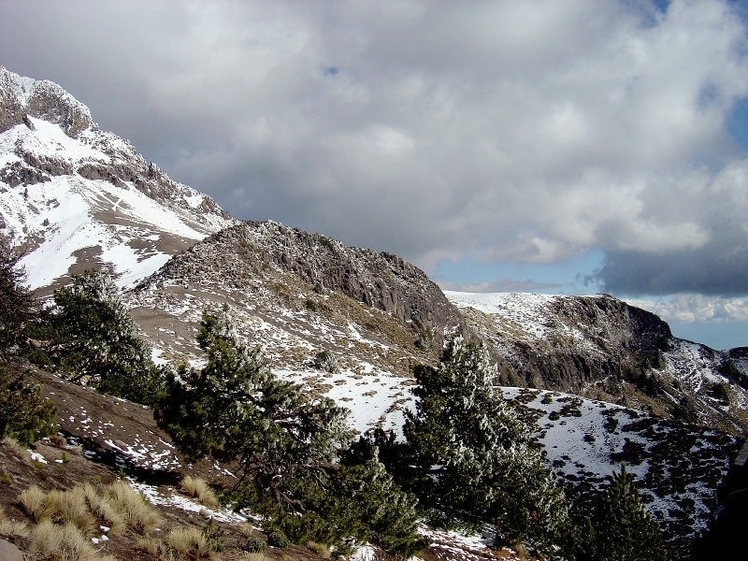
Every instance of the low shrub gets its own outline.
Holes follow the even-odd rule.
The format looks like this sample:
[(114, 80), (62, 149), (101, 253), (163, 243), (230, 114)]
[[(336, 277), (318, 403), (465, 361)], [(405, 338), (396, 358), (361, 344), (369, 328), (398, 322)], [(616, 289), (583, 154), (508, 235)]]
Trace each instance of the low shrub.
[(268, 544), (273, 547), (276, 547), (282, 549), (287, 549), (290, 545), (290, 541), (283, 531), (275, 530), (270, 532), (268, 536)]
[(249, 536), (241, 547), (245, 551), (255, 553), (264, 553), (267, 549), (267, 543), (262, 538), (255, 536)]

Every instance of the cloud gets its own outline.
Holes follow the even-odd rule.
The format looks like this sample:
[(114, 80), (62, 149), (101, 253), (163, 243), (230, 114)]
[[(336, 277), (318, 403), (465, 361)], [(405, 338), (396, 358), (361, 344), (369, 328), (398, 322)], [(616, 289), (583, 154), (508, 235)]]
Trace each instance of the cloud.
[(671, 297), (653, 300), (639, 299), (626, 299), (631, 304), (649, 310), (665, 320), (682, 323), (707, 322), (705, 321), (722, 323), (733, 322), (748, 322), (748, 298), (736, 298), (710, 297), (698, 294), (682, 293)]
[(672, 0), (664, 12), (648, 2), (471, 1), (466, 3), (409, 0), (368, 3), (305, 3), (263, 0), (240, 2), (18, 2), (5, 6), (0, 29), (0, 51), (8, 55), (1, 63), (17, 73), (55, 80), (88, 105), (102, 126), (126, 137), (174, 178), (209, 193), (239, 218), (273, 218), (288, 224), (331, 235), (346, 243), (395, 252), (427, 269), (469, 254), (484, 261), (553, 264), (596, 250), (607, 254), (598, 279), (608, 291), (655, 294), (684, 291), (731, 295), (748, 294), (746, 232), (741, 223), (748, 210), (748, 162), (745, 151), (730, 134), (732, 110), (748, 95), (748, 44), (745, 21), (732, 2)]
[(533, 292), (558, 291), (562, 287), (558, 284), (542, 282), (532, 279), (517, 280), (510, 278), (500, 278), (499, 280), (491, 282), (478, 282), (474, 283), (456, 282), (447, 281), (439, 282), (439, 286), (444, 290), (472, 293), (490, 293), (513, 292)]

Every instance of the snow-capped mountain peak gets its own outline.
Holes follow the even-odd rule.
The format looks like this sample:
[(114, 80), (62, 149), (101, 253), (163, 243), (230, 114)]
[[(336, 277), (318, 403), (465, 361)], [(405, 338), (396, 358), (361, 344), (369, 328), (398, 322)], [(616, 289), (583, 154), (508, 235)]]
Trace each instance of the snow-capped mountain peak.
[(155, 165), (146, 161), (129, 142), (110, 132), (101, 131), (92, 118), (90, 110), (56, 83), (21, 77), (0, 66), (0, 225), (0, 233), (9, 237), (26, 251), (23, 261), (31, 288), (49, 287), (90, 266), (105, 266), (113, 272), (122, 287), (131, 286), (160, 267), (173, 255), (208, 235), (237, 222), (206, 195), (172, 180)]

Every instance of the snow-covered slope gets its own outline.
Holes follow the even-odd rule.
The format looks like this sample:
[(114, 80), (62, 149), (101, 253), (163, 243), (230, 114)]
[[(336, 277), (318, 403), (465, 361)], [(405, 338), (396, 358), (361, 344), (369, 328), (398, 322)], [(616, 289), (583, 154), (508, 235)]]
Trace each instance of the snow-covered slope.
[(696, 418), (687, 419), (739, 435), (748, 430), (748, 383), (748, 374), (743, 349), (716, 351), (706, 346), (673, 337), (667, 324), (655, 315), (606, 295), (584, 297), (517, 293), (492, 293), (478, 294), (446, 292), (446, 296), (462, 311), (467, 322), (490, 346), (506, 374), (514, 384), (559, 390), (613, 403), (620, 403), (667, 417), (680, 407), (694, 405)]
[(237, 222), (208, 197), (191, 188), (172, 181), (154, 165), (146, 162), (129, 142), (109, 132), (101, 131), (92, 119), (89, 109), (56, 84), (18, 76), (0, 66), (0, 233), (9, 237), (27, 253), (23, 261), (31, 288), (47, 287), (89, 266), (107, 267), (114, 273), (120, 286), (130, 286), (159, 268), (173, 255), (209, 234)]

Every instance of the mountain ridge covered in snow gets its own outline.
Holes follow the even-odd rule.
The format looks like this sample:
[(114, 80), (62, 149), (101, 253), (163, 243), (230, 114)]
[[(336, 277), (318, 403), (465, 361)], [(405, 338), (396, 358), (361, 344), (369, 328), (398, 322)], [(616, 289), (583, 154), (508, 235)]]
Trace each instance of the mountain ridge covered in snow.
[(0, 224), (0, 229), (27, 253), (22, 262), (27, 271), (29, 284), (34, 288), (48, 287), (91, 265), (110, 268), (120, 286), (130, 286), (162, 265), (173, 255), (209, 234), (237, 222), (210, 198), (196, 190), (171, 180), (155, 165), (146, 161), (129, 142), (112, 133), (100, 130), (93, 120), (89, 109), (55, 83), (21, 77), (0, 66)]

